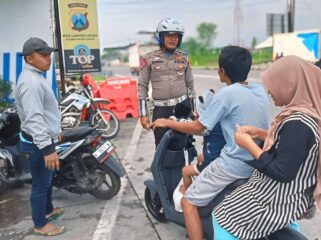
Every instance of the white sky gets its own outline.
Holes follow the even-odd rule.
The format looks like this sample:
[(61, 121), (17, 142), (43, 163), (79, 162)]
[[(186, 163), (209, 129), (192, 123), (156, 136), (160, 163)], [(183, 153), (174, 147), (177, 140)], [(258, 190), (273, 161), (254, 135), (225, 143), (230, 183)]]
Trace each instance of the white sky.
[[(217, 24), (218, 28), (218, 35), (214, 42), (213, 46), (223, 46), (235, 42), (236, 36), (236, 29), (234, 25), (234, 0), (97, 0), (98, 6), (98, 10), (100, 37), (100, 42), (102, 47), (107, 46), (135, 41), (140, 41), (149, 40), (149, 37), (136, 34), (140, 30), (147, 30), (154, 31), (159, 21), (167, 17), (173, 17), (183, 22), (185, 29), (185, 34), (184, 38), (197, 35), (196, 26), (202, 22), (211, 22)], [(286, 13), (286, 0), (241, 0), (243, 19), (240, 30), (240, 37), (249, 47), (254, 36), (261, 42), (266, 39), (266, 13)], [(295, 25), (295, 30), (312, 29), (316, 28), (321, 29), (321, 0), (296, 0)]]

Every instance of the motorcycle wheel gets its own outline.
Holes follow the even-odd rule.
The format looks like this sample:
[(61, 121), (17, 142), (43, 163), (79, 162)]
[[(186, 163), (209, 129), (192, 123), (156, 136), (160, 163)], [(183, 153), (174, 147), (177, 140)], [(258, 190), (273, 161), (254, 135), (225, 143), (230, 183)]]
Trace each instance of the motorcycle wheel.
[(91, 195), (98, 199), (108, 200), (115, 196), (119, 192), (121, 184), (120, 177), (118, 176), (108, 168), (105, 166), (101, 164), (95, 159), (91, 156), (88, 156), (84, 158), (84, 162), (92, 174), (94, 172), (99, 174), (103, 179), (103, 183), (102, 184), (99, 188), (95, 190), (90, 192)]
[(118, 118), (112, 111), (104, 109), (100, 109), (100, 111), (106, 122), (102, 119), (98, 112), (93, 113), (90, 117), (89, 119), (91, 119), (89, 121), (91, 125), (98, 125), (98, 130), (102, 131), (102, 133), (103, 137), (112, 138), (114, 138), (118, 133), (120, 129), (120, 123)]
[(0, 182), (0, 194), (5, 188), (5, 186), (3, 182), (1, 180)]
[(144, 197), (146, 206), (148, 210), (153, 217), (160, 222), (166, 222), (166, 218), (163, 209), (158, 193), (157, 192), (153, 198), (152, 198), (150, 190), (148, 187), (146, 187)]

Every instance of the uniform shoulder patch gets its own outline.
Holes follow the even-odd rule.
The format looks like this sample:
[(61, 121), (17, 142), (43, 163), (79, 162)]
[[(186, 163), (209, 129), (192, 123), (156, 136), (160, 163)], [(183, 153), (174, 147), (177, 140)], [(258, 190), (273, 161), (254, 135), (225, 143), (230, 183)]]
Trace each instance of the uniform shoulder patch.
[(143, 69), (147, 64), (147, 59), (144, 57), (140, 59), (140, 68)]

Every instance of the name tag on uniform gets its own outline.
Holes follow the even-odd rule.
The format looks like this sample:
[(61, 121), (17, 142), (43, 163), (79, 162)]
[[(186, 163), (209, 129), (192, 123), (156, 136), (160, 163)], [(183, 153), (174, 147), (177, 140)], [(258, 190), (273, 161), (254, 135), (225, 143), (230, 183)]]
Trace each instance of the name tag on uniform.
[(164, 63), (164, 61), (160, 60), (153, 60), (152, 62), (153, 64), (158, 63)]

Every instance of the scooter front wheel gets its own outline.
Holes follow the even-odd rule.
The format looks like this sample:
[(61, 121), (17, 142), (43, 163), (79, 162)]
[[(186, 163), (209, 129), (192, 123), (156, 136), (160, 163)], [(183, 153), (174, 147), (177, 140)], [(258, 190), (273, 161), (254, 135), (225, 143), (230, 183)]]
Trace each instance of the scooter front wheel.
[(153, 197), (150, 190), (147, 186), (146, 188), (144, 197), (146, 206), (148, 210), (153, 217), (160, 222), (166, 222), (166, 219), (162, 204), (160, 199), (158, 193), (155, 193), (155, 195)]

